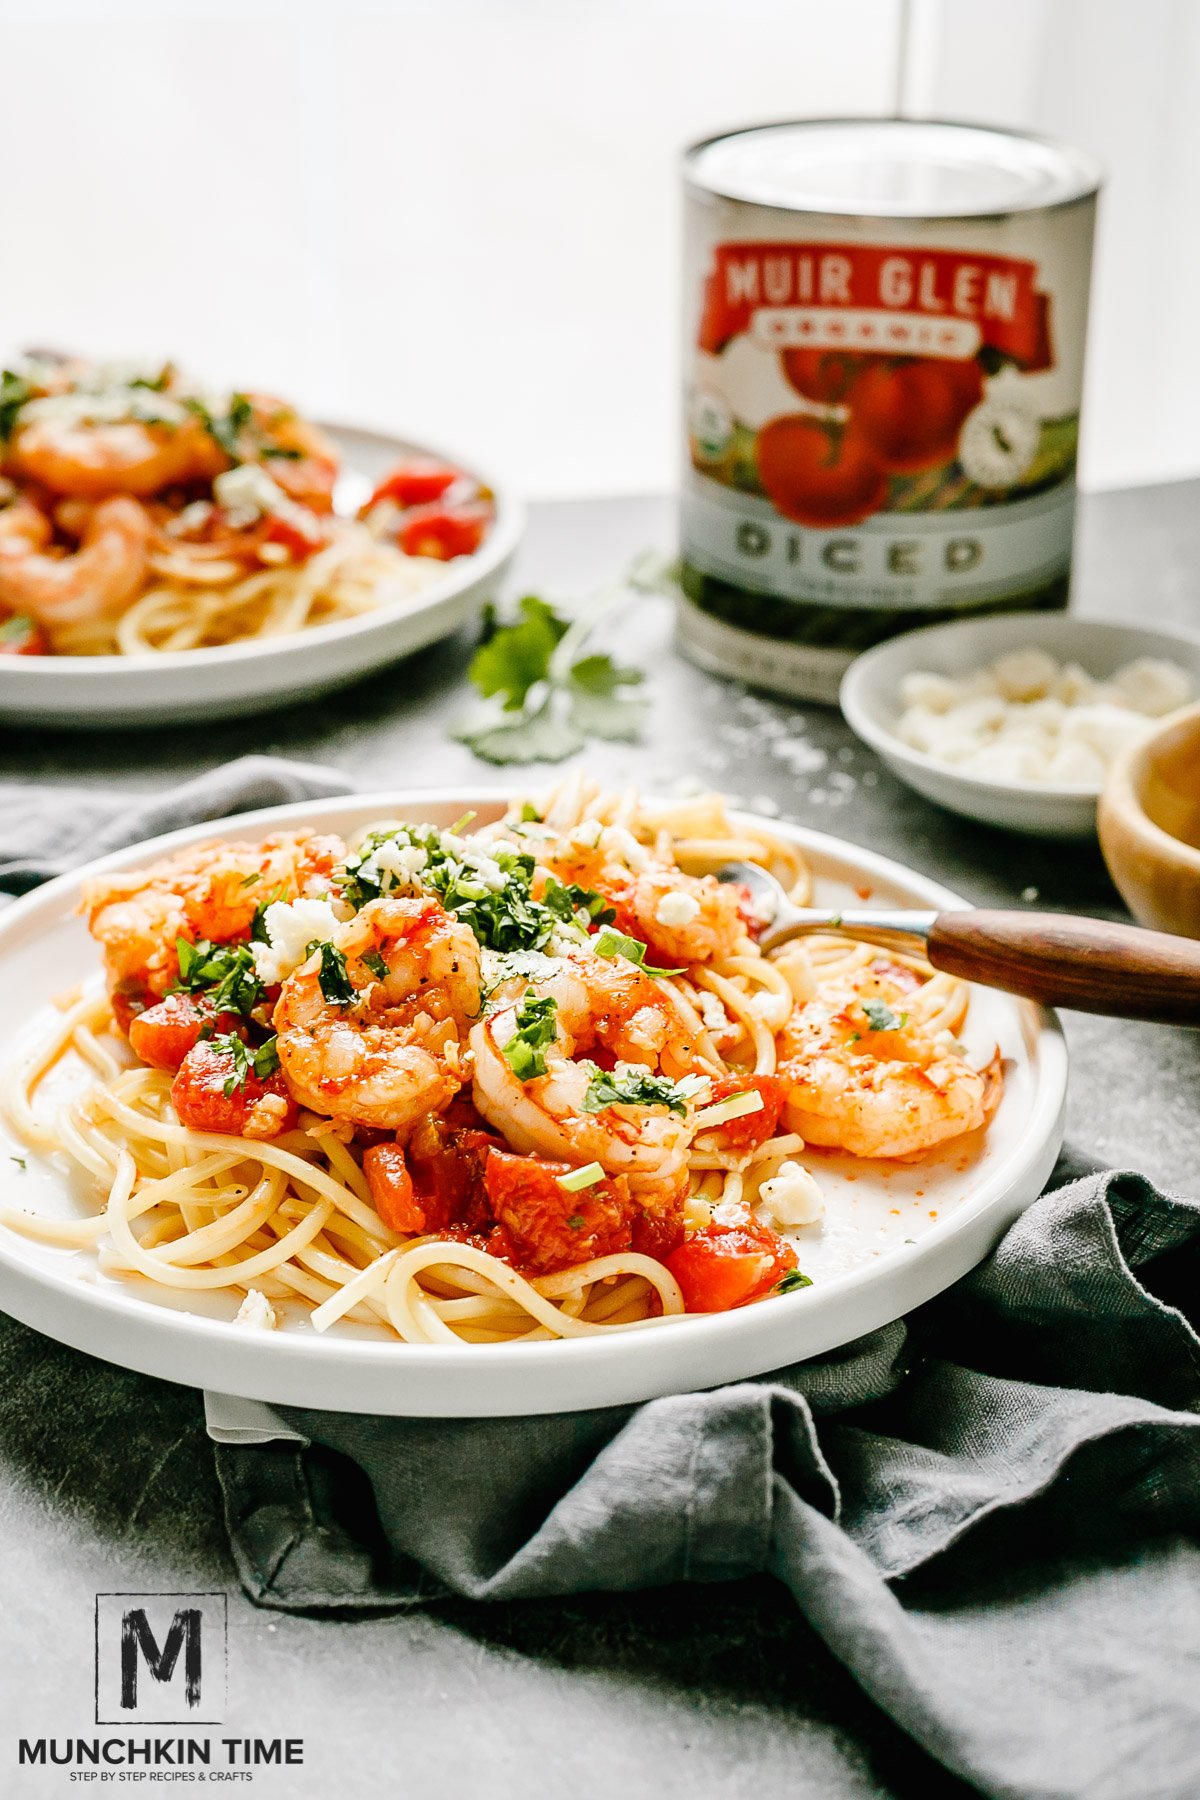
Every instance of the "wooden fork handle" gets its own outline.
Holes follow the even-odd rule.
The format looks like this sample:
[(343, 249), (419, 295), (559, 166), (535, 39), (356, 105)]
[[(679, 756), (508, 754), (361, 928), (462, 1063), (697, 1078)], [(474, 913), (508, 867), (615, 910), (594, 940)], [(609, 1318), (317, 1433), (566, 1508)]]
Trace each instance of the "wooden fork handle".
[(1200, 941), (1118, 923), (1064, 915), (995, 910), (964, 910), (939, 913), (928, 938), (928, 959), (936, 969), (1053, 1006), (1162, 1023), (1200, 1025)]

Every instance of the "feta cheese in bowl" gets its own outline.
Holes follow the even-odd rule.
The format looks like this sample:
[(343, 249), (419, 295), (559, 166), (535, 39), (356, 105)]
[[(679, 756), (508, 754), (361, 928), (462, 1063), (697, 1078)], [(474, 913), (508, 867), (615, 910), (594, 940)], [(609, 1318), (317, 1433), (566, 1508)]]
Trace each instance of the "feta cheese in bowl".
[(870, 650), (853, 665), (842, 683), (841, 702), (848, 722), (902, 780), (937, 803), (977, 820), (1048, 837), (1085, 838), (1095, 833), (1096, 800), (1111, 764), (1124, 749), (1144, 736), (1154, 723), (1200, 695), (1200, 634), (1067, 615), (1025, 612), (959, 621), (908, 633)]

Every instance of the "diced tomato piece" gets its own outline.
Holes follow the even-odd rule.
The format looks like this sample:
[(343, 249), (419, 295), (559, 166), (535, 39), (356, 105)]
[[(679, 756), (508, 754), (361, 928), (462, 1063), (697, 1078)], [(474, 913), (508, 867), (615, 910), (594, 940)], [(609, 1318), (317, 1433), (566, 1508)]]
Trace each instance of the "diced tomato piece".
[(425, 1212), (416, 1200), (412, 1178), (409, 1172), (403, 1149), (397, 1143), (385, 1143), (368, 1148), (363, 1155), (363, 1168), (373, 1202), (384, 1224), (392, 1231), (403, 1234), (424, 1232), (425, 1228)]
[(764, 1297), (798, 1261), (793, 1247), (773, 1231), (753, 1223), (732, 1226), (709, 1225), (694, 1233), (666, 1259), (666, 1265), (679, 1283), (688, 1312), (719, 1312), (739, 1307)]
[(398, 465), (385, 475), (372, 494), (365, 511), (388, 499), (405, 508), (436, 502), (460, 477), (462, 471), (428, 458), (414, 458)]
[(676, 1202), (671, 1202), (665, 1208), (655, 1211), (646, 1210), (636, 1214), (632, 1223), (631, 1248), (636, 1252), (650, 1256), (659, 1261), (667, 1262), (672, 1254), (682, 1243), (684, 1234), (683, 1221), (684, 1194), (682, 1190)]
[(447, 560), (474, 553), (480, 546), (493, 518), (493, 509), (487, 503), (475, 502), (452, 508), (432, 506), (415, 509), (402, 519), (397, 536), (398, 545), (405, 554)]
[(298, 506), (285, 513), (269, 513), (264, 522), (264, 536), (266, 541), (282, 545), (292, 559), (297, 561), (307, 559), (323, 546), (326, 538), (315, 515)]
[(604, 1179), (574, 1193), (560, 1186), (560, 1177), (570, 1174), (573, 1165), (492, 1148), (486, 1157), (485, 1186), (495, 1217), (512, 1242), (518, 1266), (537, 1274), (551, 1273), (629, 1247), (631, 1240), (631, 1205), (627, 1181), (622, 1177)]
[(502, 1140), (483, 1130), (453, 1127), (442, 1117), (423, 1119), (412, 1132), (406, 1147), (406, 1160), (413, 1184), (416, 1203), (422, 1211), (425, 1231), (440, 1233), (455, 1225), (474, 1230), (491, 1223), (492, 1215), (484, 1185), (484, 1164), (488, 1151)]
[(172, 1083), (171, 1097), (181, 1123), (194, 1130), (262, 1138), (273, 1137), (296, 1124), (297, 1110), (280, 1070), (263, 1080), (248, 1071), (243, 1082), (226, 1093), (224, 1088), (239, 1073), (232, 1054), (216, 1047), (210, 1039), (199, 1039), (188, 1052)]
[(118, 1027), (128, 1036), (133, 1020), (149, 1007), (154, 1005), (157, 997), (146, 985), (133, 980), (118, 982), (111, 991), (109, 998)]
[(204, 1030), (224, 1034), (237, 1031), (243, 1023), (237, 1015), (228, 1012), (216, 1015), (206, 999), (175, 991), (132, 1017), (126, 1029), (131, 1046), (142, 1062), (160, 1069), (177, 1070)]
[(713, 1129), (727, 1147), (742, 1149), (756, 1148), (775, 1135), (787, 1090), (785, 1084), (775, 1077), (762, 1075), (738, 1075), (715, 1081), (712, 1086), (712, 1105), (744, 1092), (756, 1091), (762, 1099), (762, 1109), (729, 1120)]
[(0, 656), (40, 656), (50, 654), (49, 640), (41, 627), (25, 615), (13, 615), (0, 626)]
[(737, 896), (737, 906), (738, 914), (749, 935), (757, 942), (765, 928), (766, 922), (756, 909), (753, 893), (748, 883), (729, 883)]

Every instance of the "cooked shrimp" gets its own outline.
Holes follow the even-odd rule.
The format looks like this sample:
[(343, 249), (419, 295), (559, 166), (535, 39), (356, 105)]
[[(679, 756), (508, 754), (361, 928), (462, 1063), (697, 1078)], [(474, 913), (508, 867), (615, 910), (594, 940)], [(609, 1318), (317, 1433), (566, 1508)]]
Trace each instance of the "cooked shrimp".
[(246, 396), (251, 405), (253, 426), (265, 441), (263, 446), (271, 478), (293, 500), (319, 513), (332, 511), (334, 487), (340, 467), (340, 457), (336, 446), (316, 425), (305, 419), (286, 403), (267, 395), (251, 394)]
[(429, 898), (388, 898), (371, 902), (339, 933), (335, 951), (342, 958), (353, 998), (344, 1003), (326, 998), (326, 950), (321, 946), (285, 981), (274, 1014), (280, 1064), (294, 1097), (321, 1114), (372, 1127), (400, 1130), (426, 1115), (442, 1111), (463, 1083), (458, 1047), (467, 1024), (478, 1016), (482, 1003), (478, 946), (471, 931)]
[(198, 419), (183, 412), (178, 422), (154, 424), (132, 419), (92, 422), (58, 409), (57, 402), (47, 402), (45, 414), (37, 416), (35, 400), (23, 415), (10, 445), (8, 465), (12, 472), (37, 482), (57, 494), (98, 499), (114, 495), (151, 496), (164, 488), (213, 478), (228, 462)]
[(50, 543), (53, 536), (53, 524), (47, 514), (22, 495), (0, 510), (0, 542), (14, 541), (27, 550), (40, 550)]
[(178, 974), (177, 937), (225, 942), (248, 935), (259, 904), (329, 892), (346, 850), (341, 838), (304, 830), (273, 834), (257, 845), (244, 842), (206, 845), (184, 851), (139, 870), (94, 878), (84, 883), (80, 905), (92, 934), (102, 943), (110, 991), (147, 998), (163, 995)]
[(904, 989), (870, 969), (825, 988), (794, 1012), (779, 1037), (779, 1073), (789, 1090), (784, 1108), (785, 1124), (811, 1144), (842, 1149), (860, 1157), (893, 1159), (915, 1156), (942, 1142), (977, 1129), (985, 1122), (1000, 1093), (999, 1053), (983, 1072), (971, 1067), (949, 1032), (929, 1032), (903, 1012)]
[(693, 877), (678, 870), (653, 867), (635, 875), (623, 897), (623, 907), (632, 920), (633, 932), (664, 962), (687, 966), (704, 963), (751, 949), (736, 889), (709, 876)]
[[(76, 553), (56, 554), (45, 548), (49, 535), (29, 517), (27, 534), (14, 530), (0, 535), (0, 608), (29, 616), (50, 627), (87, 623), (117, 614), (134, 598), (144, 584), (151, 525), (145, 510), (133, 499), (118, 497), (100, 502), (91, 513)], [(40, 520), (45, 516), (30, 506), (28, 513)]]
[(590, 1053), (598, 1044), (618, 1059), (676, 1076), (707, 1068), (697, 1044), (699, 1021), (686, 1018), (656, 982), (624, 957), (599, 957), (583, 943), (544, 961), (544, 971), (524, 960), (523, 971), (490, 986), (489, 996), (495, 1006), (506, 1000), (518, 1001), (526, 992), (555, 999), (560, 1034), (572, 1055)]
[(664, 1105), (617, 1104), (589, 1113), (584, 1104), (594, 1071), (589, 1064), (570, 1060), (571, 1034), (561, 1027), (558, 1045), (546, 1051), (546, 1072), (526, 1081), (519, 1079), (503, 1052), (516, 1030), (517, 1007), (511, 1004), (495, 1010), (471, 1029), (470, 1046), (474, 1056), (473, 1096), (478, 1112), (501, 1132), (516, 1151), (579, 1163), (598, 1161), (607, 1174), (627, 1176), (634, 1190), (650, 1184), (657, 1193), (684, 1167), (691, 1134), (688, 1118), (672, 1112)]

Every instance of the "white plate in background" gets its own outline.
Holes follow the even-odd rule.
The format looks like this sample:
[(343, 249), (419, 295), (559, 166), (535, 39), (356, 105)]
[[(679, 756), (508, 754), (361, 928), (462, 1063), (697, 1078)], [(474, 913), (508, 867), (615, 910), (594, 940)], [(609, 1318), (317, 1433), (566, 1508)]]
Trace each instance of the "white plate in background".
[(1075, 662), (1100, 681), (1142, 656), (1174, 662), (1188, 671), (1200, 696), (1200, 634), (1077, 616), (1071, 613), (1031, 611), (988, 615), (910, 631), (880, 644), (857, 658), (843, 678), (839, 701), (848, 723), (902, 781), (936, 803), (972, 819), (1033, 835), (1067, 839), (1095, 837), (1098, 786), (1002, 780), (967, 772), (907, 746), (898, 736), (901, 682), (910, 673), (927, 670), (953, 677), (971, 673), (1009, 652), (1030, 647), (1043, 649), (1062, 663)]
[[(477, 553), (447, 562), (444, 573), (425, 589), (351, 619), (307, 628), (295, 634), (186, 651), (127, 656), (0, 657), (0, 722), (71, 728), (168, 725), (263, 712), (346, 684), (367, 672), (396, 661), (454, 632), (492, 595), (511, 562), (524, 528), (524, 510), (512, 496), (496, 491), (494, 523)], [(343, 472), (338, 484), (347, 506), (358, 507), (388, 468), (409, 455), (430, 456), (468, 470), (491, 487), (491, 483), (467, 462), (387, 434), (346, 426), (324, 426), (343, 454)]]
[[(825, 1221), (790, 1234), (813, 1286), (732, 1312), (571, 1341), (508, 1345), (406, 1345), (380, 1328), (342, 1322), (321, 1336), (312, 1329), (305, 1306), (274, 1302), (281, 1325), (269, 1333), (233, 1324), (240, 1295), (171, 1293), (136, 1277), (101, 1274), (92, 1251), (55, 1249), (0, 1223), (0, 1308), (54, 1338), (110, 1361), (183, 1384), (281, 1404), (387, 1415), (460, 1416), (529, 1414), (593, 1408), (714, 1386), (818, 1356), (917, 1307), (969, 1271), (1041, 1190), (1060, 1148), (1067, 1073), (1066, 1047), (1055, 1018), (1033, 1004), (975, 987), (965, 1036), (973, 1059), (982, 1062), (998, 1042), (1005, 1058), (1005, 1092), (987, 1131), (944, 1147), (915, 1165), (861, 1161), (835, 1153), (807, 1153), (827, 1200)], [(472, 809), (482, 825), (500, 814), (506, 797), (494, 791), (400, 792), (273, 808), (178, 832), (96, 862), (14, 903), (0, 917), (0, 1068), (7, 1068), (48, 1024), (53, 994), (97, 974), (100, 953), (74, 909), (83, 876), (131, 867), (186, 844), (249, 837), (300, 824), (344, 835), (385, 816), (446, 825)], [(863, 902), (943, 908), (963, 904), (943, 887), (874, 854), (807, 829), (759, 821), (798, 844), (814, 866), (817, 905)], [(27, 1151), (5, 1125), (0, 1133), (0, 1192), (7, 1204), (66, 1218), (94, 1213), (63, 1162)]]

